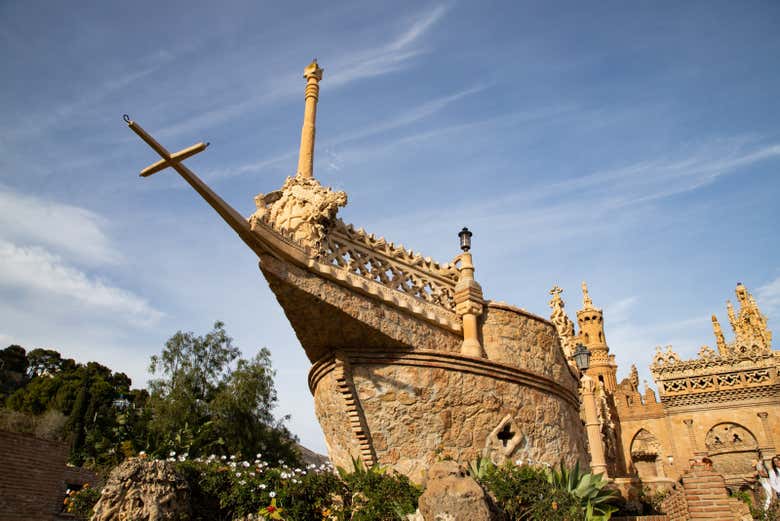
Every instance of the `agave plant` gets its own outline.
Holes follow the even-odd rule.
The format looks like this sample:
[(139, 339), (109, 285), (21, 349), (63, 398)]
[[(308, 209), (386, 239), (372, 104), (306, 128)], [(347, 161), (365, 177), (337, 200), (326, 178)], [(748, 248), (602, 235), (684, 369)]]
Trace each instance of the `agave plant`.
[(605, 488), (608, 483), (603, 474), (581, 473), (578, 461), (570, 471), (565, 466), (562, 460), (558, 471), (554, 468), (547, 470), (547, 479), (552, 486), (566, 491), (580, 499), (581, 505), (587, 520), (594, 521), (606, 521), (610, 519), (611, 514), (618, 509), (610, 504), (618, 495), (614, 489)]
[(495, 465), (488, 457), (480, 456), (473, 461), (469, 462), (468, 471), (471, 476), (475, 479), (479, 481), (483, 480), (487, 473), (491, 468), (495, 468)]

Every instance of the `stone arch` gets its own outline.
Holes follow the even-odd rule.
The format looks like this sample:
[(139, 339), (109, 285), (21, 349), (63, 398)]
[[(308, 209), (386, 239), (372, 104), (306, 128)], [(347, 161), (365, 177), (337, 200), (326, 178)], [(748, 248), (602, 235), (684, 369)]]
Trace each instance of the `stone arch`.
[(739, 424), (732, 422), (721, 422), (714, 425), (708, 432), (705, 438), (705, 443), (709, 456), (713, 462), (713, 467), (725, 477), (727, 481), (733, 479), (753, 473), (751, 461), (759, 458), (758, 443), (756, 437), (750, 430)]
[(632, 440), (630, 452), (632, 464), (636, 471), (640, 479), (645, 480), (663, 476), (662, 463), (662, 453), (661, 446), (657, 438), (648, 429), (642, 428), (637, 431)]

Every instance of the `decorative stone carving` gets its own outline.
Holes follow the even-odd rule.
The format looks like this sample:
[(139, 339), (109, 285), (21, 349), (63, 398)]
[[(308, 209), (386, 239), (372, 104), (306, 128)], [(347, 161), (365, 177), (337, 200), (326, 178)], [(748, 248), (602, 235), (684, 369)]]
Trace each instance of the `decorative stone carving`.
[(732, 356), (748, 356), (767, 353), (771, 351), (772, 332), (767, 329), (767, 318), (762, 314), (753, 297), (743, 284), (739, 283), (735, 290), (740, 308), (738, 313), (735, 312), (731, 302), (727, 302), (727, 310), (730, 324), (735, 334), (735, 341), (727, 346), (727, 349)]
[(339, 268), (387, 287), (450, 311), (455, 311), (455, 286), (459, 277), (458, 269), (449, 264), (440, 265), (428, 257), (424, 258), (419, 254), (367, 233), (361, 229), (355, 230), (353, 226), (337, 220), (323, 242), (318, 258), (319, 262)]
[(713, 427), (708, 433), (705, 439), (705, 444), (711, 452), (735, 449), (746, 450), (755, 450), (758, 446), (756, 440), (752, 433), (740, 425), (733, 423), (723, 423)]
[(186, 482), (175, 470), (172, 465), (164, 461), (149, 461), (139, 458), (127, 459), (112, 471), (95, 507), (92, 521), (115, 521), (119, 520), (152, 521), (176, 520), (186, 518), (189, 514), (189, 488)]
[(332, 225), (339, 208), (347, 205), (347, 196), (345, 192), (335, 192), (329, 188), (323, 186), (315, 179), (298, 175), (287, 178), (282, 189), (265, 195), (261, 194), (255, 197), (256, 211), (249, 219), (250, 225), (254, 231), (257, 221), (265, 223), (284, 235), (314, 251), (318, 251), (329, 227)]
[(555, 326), (564, 352), (567, 358), (572, 356), (576, 347), (576, 339), (574, 325), (566, 313), (565, 308), (565, 303), (561, 297), (562, 289), (556, 285), (549, 292), (552, 298), (548, 304), (552, 310), (550, 319)]
[(714, 349), (706, 345), (702, 345), (698, 353), (699, 358), (704, 359), (710, 359), (714, 358), (718, 356)]
[(488, 436), (485, 442), (485, 447), (482, 455), (489, 458), (494, 463), (499, 465), (508, 460), (512, 460), (517, 459), (518, 453), (527, 446), (528, 440), (515, 423), (511, 415), (507, 414), (499, 423)]
[(631, 370), (629, 380), (631, 385), (631, 389), (638, 392), (639, 381), (639, 377), (637, 368), (635, 364), (631, 364)]
[(654, 461), (661, 453), (661, 447), (656, 437), (644, 428), (638, 431), (633, 440), (631, 446), (631, 455), (633, 460), (649, 460)]
[(663, 366), (673, 364), (679, 362), (681, 360), (678, 354), (672, 350), (672, 346), (667, 344), (665, 352), (661, 350), (663, 349), (659, 346), (656, 346), (656, 351), (650, 368)]

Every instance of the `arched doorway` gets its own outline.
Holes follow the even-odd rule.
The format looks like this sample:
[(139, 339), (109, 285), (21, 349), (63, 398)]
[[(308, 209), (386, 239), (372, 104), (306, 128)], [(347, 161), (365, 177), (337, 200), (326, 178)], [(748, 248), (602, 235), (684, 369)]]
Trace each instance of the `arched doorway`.
[(663, 475), (661, 459), (661, 447), (656, 437), (646, 429), (642, 428), (637, 432), (632, 441), (631, 446), (631, 456), (632, 464), (636, 471), (639, 478), (645, 480), (658, 477)]

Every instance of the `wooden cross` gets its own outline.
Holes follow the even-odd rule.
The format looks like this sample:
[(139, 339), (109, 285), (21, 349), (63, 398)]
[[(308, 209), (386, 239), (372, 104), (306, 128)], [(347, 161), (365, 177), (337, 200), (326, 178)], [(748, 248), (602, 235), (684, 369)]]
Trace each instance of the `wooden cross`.
[(256, 238), (252, 232), (246, 219), (214, 192), (196, 175), (181, 162), (185, 159), (191, 157), (204, 150), (208, 147), (208, 143), (202, 142), (172, 154), (143, 129), (140, 125), (133, 121), (126, 114), (122, 117), (129, 127), (144, 141), (161, 156), (161, 160), (154, 163), (141, 171), (140, 176), (146, 177), (170, 167), (180, 174), (211, 207), (225, 220), (250, 248), (257, 252), (263, 251)]
[(123, 118), (130, 128), (143, 140), (163, 158), (142, 170), (140, 174), (141, 177), (148, 177), (169, 167), (176, 169), (180, 162), (205, 150), (210, 144), (201, 142), (170, 155), (167, 149), (160, 144), (139, 125), (132, 121), (126, 113)]

